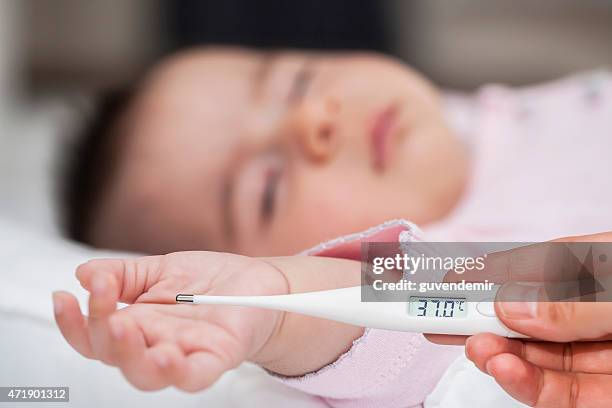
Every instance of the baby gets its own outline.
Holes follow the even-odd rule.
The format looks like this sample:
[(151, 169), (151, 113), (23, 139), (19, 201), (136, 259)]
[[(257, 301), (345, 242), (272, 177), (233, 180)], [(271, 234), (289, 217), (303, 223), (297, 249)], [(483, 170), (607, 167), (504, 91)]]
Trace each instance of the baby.
[[(245, 294), (282, 294), (358, 285), (360, 277), (359, 257), (285, 257), (324, 240), (366, 228), (394, 218), (407, 218), (423, 227), (430, 240), (542, 240), (563, 236), (612, 230), (610, 175), (612, 171), (612, 80), (604, 71), (523, 90), (487, 86), (476, 97), (446, 96), (442, 101), (430, 82), (397, 61), (371, 54), (261, 53), (238, 49), (193, 50), (171, 58), (150, 72), (125, 102), (111, 108), (93, 128), (75, 166), (68, 203), (71, 235), (93, 245), (155, 254), (204, 249), (215, 252), (181, 252), (132, 260), (96, 260), (79, 267), (76, 277), (91, 294), (88, 319), (82, 316), (75, 298), (66, 292), (54, 294), (56, 318), (65, 338), (81, 354), (119, 367), (130, 382), (140, 389), (157, 389), (171, 385), (194, 391), (208, 387), (224, 372), (247, 360), (256, 362), (288, 384), (325, 398), (330, 405), (410, 406), (422, 403), (458, 351), (426, 342), (421, 335), (359, 328), (289, 313), (227, 306), (189, 306), (173, 304), (176, 293)], [(117, 301), (132, 304), (116, 312)]]
[[(423, 225), (443, 217), (458, 202), (468, 176), (466, 150), (447, 125), (435, 90), (424, 78), (397, 62), (377, 55), (357, 54), (318, 54), (287, 52), (268, 54), (232, 49), (193, 50), (164, 61), (142, 81), (124, 107), (95, 123), (73, 172), (69, 202), (70, 227), (73, 237), (97, 246), (162, 254), (177, 250), (202, 249), (233, 252), (251, 256), (291, 255), (324, 239), (370, 227), (388, 219), (403, 217)], [(324, 215), (325, 222), (311, 222), (314, 214)]]

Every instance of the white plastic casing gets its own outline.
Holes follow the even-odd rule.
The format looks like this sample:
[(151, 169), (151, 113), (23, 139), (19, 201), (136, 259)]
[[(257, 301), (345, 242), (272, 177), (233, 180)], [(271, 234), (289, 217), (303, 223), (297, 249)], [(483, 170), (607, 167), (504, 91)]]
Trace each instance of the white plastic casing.
[[(193, 304), (218, 304), (251, 306), (288, 311), (365, 327), (399, 331), (455, 335), (471, 335), (482, 332), (489, 332), (503, 337), (526, 338), (527, 336), (511, 331), (497, 318), (494, 307), (493, 297), (489, 292), (486, 298), (465, 303), (466, 313), (464, 317), (439, 317), (410, 315), (408, 311), (408, 302), (361, 302), (361, 286), (333, 290), (273, 296), (193, 296)], [(410, 296), (449, 298), (461, 298), (456, 292), (435, 292), (429, 291), (425, 293), (416, 293)]]

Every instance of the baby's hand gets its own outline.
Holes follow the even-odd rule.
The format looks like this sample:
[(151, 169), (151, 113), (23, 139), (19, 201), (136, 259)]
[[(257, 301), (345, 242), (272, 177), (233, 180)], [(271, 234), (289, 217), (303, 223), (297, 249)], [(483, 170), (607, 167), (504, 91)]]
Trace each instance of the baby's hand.
[[(154, 390), (172, 385), (187, 391), (197, 391), (212, 385), (224, 372), (237, 366), (245, 360), (264, 362), (274, 358), (269, 346), (284, 316), (282, 312), (260, 309), (229, 306), (189, 305), (174, 304), (177, 293), (243, 295), (271, 295), (288, 293), (288, 283), (282, 272), (264, 260), (229, 254), (208, 252), (183, 252), (162, 256), (146, 257), (133, 260), (94, 260), (80, 266), (76, 274), (83, 287), (90, 292), (88, 317), (82, 316), (76, 297), (66, 292), (54, 293), (54, 304), (57, 323), (63, 335), (73, 348), (86, 357), (119, 367), (129, 382), (141, 390)], [(117, 310), (117, 302), (129, 303), (127, 307)]]

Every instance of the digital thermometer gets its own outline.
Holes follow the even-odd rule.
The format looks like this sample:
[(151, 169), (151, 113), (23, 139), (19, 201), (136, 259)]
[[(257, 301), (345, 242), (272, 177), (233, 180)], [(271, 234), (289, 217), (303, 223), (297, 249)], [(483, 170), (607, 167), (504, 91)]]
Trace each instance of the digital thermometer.
[(426, 295), (414, 294), (409, 295), (408, 302), (361, 302), (362, 286), (357, 286), (340, 289), (284, 295), (264, 296), (224, 296), (181, 294), (176, 296), (177, 303), (221, 305), (248, 306), (293, 312), (320, 318), (324, 318), (357, 326), (398, 331), (454, 335), (471, 335), (482, 332), (490, 332), (504, 337), (523, 338), (527, 336), (511, 331), (497, 318), (493, 300), (496, 294), (487, 293), (486, 298), (476, 301), (468, 300), (451, 292), (435, 292), (429, 291)]

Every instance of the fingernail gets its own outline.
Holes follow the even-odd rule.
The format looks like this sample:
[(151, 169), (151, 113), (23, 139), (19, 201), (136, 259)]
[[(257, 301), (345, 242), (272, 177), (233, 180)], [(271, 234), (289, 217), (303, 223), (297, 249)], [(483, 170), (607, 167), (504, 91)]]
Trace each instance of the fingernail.
[(158, 352), (159, 353), (154, 353), (153, 356), (152, 356), (155, 362), (159, 367), (164, 368), (168, 366), (169, 362), (167, 356), (163, 354)]
[(75, 275), (78, 280), (81, 280), (83, 277), (84, 272), (83, 269), (86, 264), (81, 264), (76, 268)]
[(469, 353), (470, 346), (469, 345), (471, 341), (472, 337), (471, 336), (467, 338), (465, 344), (465, 349), (464, 347), (466, 357), (470, 360), (472, 360), (469, 354)]
[(59, 294), (56, 292), (55, 291), (52, 295), (54, 311), (55, 315), (59, 315), (62, 313), (63, 309), (63, 304), (62, 302), (57, 295)]
[(502, 286), (498, 295), (498, 299), (503, 301), (499, 303), (500, 308), (503, 316), (509, 319), (528, 319), (535, 318), (537, 313), (537, 307), (541, 286), (536, 284), (522, 283), (513, 282)]
[(123, 337), (124, 333), (124, 329), (123, 325), (119, 320), (115, 319), (110, 319), (109, 321), (109, 325), (112, 336), (116, 339), (119, 340)]
[(107, 280), (105, 276), (101, 275), (97, 275), (93, 277), (92, 284), (92, 293), (95, 295), (103, 295), (105, 292), (107, 288)]
[(491, 364), (492, 359), (489, 359), (485, 364), (485, 370), (488, 375), (492, 375), (491, 372), (490, 366)]
[(506, 302), (500, 304), (501, 309), (503, 316), (509, 319), (525, 320), (533, 318), (536, 316), (537, 304), (536, 302)]

